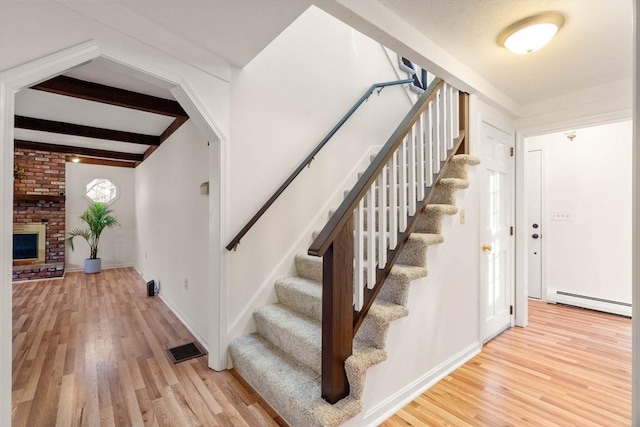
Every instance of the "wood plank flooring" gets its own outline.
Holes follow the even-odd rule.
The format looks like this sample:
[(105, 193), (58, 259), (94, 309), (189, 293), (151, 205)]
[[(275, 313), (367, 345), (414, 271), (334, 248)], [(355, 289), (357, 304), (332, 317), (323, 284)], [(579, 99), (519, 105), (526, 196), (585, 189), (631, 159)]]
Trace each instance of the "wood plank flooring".
[[(284, 424), (233, 371), (217, 372), (207, 369), (205, 356), (172, 366), (165, 352), (166, 348), (192, 341), (193, 337), (158, 298), (147, 298), (144, 282), (133, 269), (115, 269), (92, 275), (71, 272), (63, 279), (15, 284), (13, 306), (13, 426), (270, 426)], [(486, 345), (482, 353), (444, 379), (384, 423), (386, 427), (419, 426), (629, 426), (631, 401), (631, 319), (574, 308), (530, 301), (530, 326), (507, 331)]]
[(49, 280), (14, 284), (13, 311), (13, 426), (194, 426), (275, 426), (274, 415), (254, 392), (249, 391), (232, 371), (216, 372), (207, 368), (205, 356), (173, 365), (166, 354), (165, 349), (190, 342), (195, 339), (158, 298), (146, 298), (146, 284), (132, 268), (107, 270), (99, 274), (68, 273), (63, 280)]
[(529, 304), (529, 326), (525, 328), (512, 328), (487, 344), (479, 355), (431, 388), (384, 423), (384, 427), (415, 426), (582, 426), (607, 427), (631, 425), (631, 320), (623, 317), (559, 305), (552, 305), (532, 300)]

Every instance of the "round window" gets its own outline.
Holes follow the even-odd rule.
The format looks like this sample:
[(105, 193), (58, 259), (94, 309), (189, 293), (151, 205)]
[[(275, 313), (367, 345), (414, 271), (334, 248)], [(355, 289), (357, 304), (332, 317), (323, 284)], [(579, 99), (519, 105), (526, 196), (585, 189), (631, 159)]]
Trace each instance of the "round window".
[(87, 185), (86, 190), (86, 196), (91, 200), (95, 202), (101, 202), (107, 204), (115, 200), (118, 196), (118, 188), (114, 183), (107, 179), (94, 179)]

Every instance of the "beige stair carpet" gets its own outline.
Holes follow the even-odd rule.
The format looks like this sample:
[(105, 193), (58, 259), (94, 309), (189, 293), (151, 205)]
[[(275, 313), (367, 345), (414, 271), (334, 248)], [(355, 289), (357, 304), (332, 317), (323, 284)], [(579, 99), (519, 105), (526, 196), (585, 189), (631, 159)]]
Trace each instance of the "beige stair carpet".
[(322, 290), (322, 259), (299, 253), (295, 258), (296, 276), (276, 280), (275, 289), (279, 303), (257, 308), (253, 314), (258, 333), (237, 338), (230, 345), (229, 351), (235, 370), (292, 426), (338, 426), (362, 411), (361, 399), (365, 384), (366, 373), (369, 368), (386, 360), (385, 346), (388, 328), (391, 322), (408, 315), (407, 303), (411, 281), (427, 276), (426, 253), (427, 247), (444, 242), (441, 233), (443, 215), (456, 214), (455, 196), (456, 190), (469, 187), (467, 166), (479, 164), (478, 158), (467, 155), (455, 155), (442, 171), (439, 183), (434, 187), (431, 202), (416, 222), (415, 228), (354, 339), (354, 353), (345, 363), (351, 394), (334, 405), (329, 404), (320, 396)]

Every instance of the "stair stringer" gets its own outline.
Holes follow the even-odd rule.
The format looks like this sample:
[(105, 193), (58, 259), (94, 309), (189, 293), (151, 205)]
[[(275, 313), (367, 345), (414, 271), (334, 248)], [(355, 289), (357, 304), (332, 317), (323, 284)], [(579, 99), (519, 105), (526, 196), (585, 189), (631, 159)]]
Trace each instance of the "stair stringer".
[[(427, 210), (416, 222), (413, 233), (377, 297), (355, 338), (353, 355), (347, 359), (345, 366), (350, 386), (350, 395), (332, 406), (320, 397), (321, 308), (322, 259), (303, 254), (296, 255), (295, 262), (298, 276), (276, 280), (276, 292), (281, 308), (258, 308), (254, 317), (259, 332), (233, 340), (230, 346), (230, 355), (239, 374), (292, 426), (335, 426), (344, 423), (362, 410), (362, 398), (368, 369), (386, 360), (385, 345), (390, 322), (409, 315), (407, 306), (411, 281), (427, 276), (426, 264), (428, 247), (442, 242), (442, 216), (456, 214), (455, 191), (468, 186), (467, 165), (479, 164), (478, 158), (466, 155), (453, 156), (442, 172), (443, 183), (433, 188), (432, 200), (439, 202), (428, 205)], [(267, 321), (264, 313), (270, 311), (278, 311)]]

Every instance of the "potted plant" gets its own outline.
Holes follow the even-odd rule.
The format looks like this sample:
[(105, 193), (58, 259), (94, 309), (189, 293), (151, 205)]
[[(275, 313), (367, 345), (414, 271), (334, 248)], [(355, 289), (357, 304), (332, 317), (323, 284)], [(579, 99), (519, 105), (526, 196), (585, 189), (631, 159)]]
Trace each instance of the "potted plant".
[(79, 218), (87, 224), (89, 228), (78, 228), (69, 232), (69, 237), (65, 240), (72, 250), (74, 250), (74, 238), (79, 236), (84, 238), (87, 242), (90, 248), (90, 257), (85, 260), (84, 269), (85, 273), (99, 273), (101, 270), (101, 259), (97, 257), (99, 241), (101, 234), (105, 228), (112, 228), (119, 224), (117, 219), (112, 215), (113, 211), (109, 209), (102, 202), (92, 202), (89, 207)]

